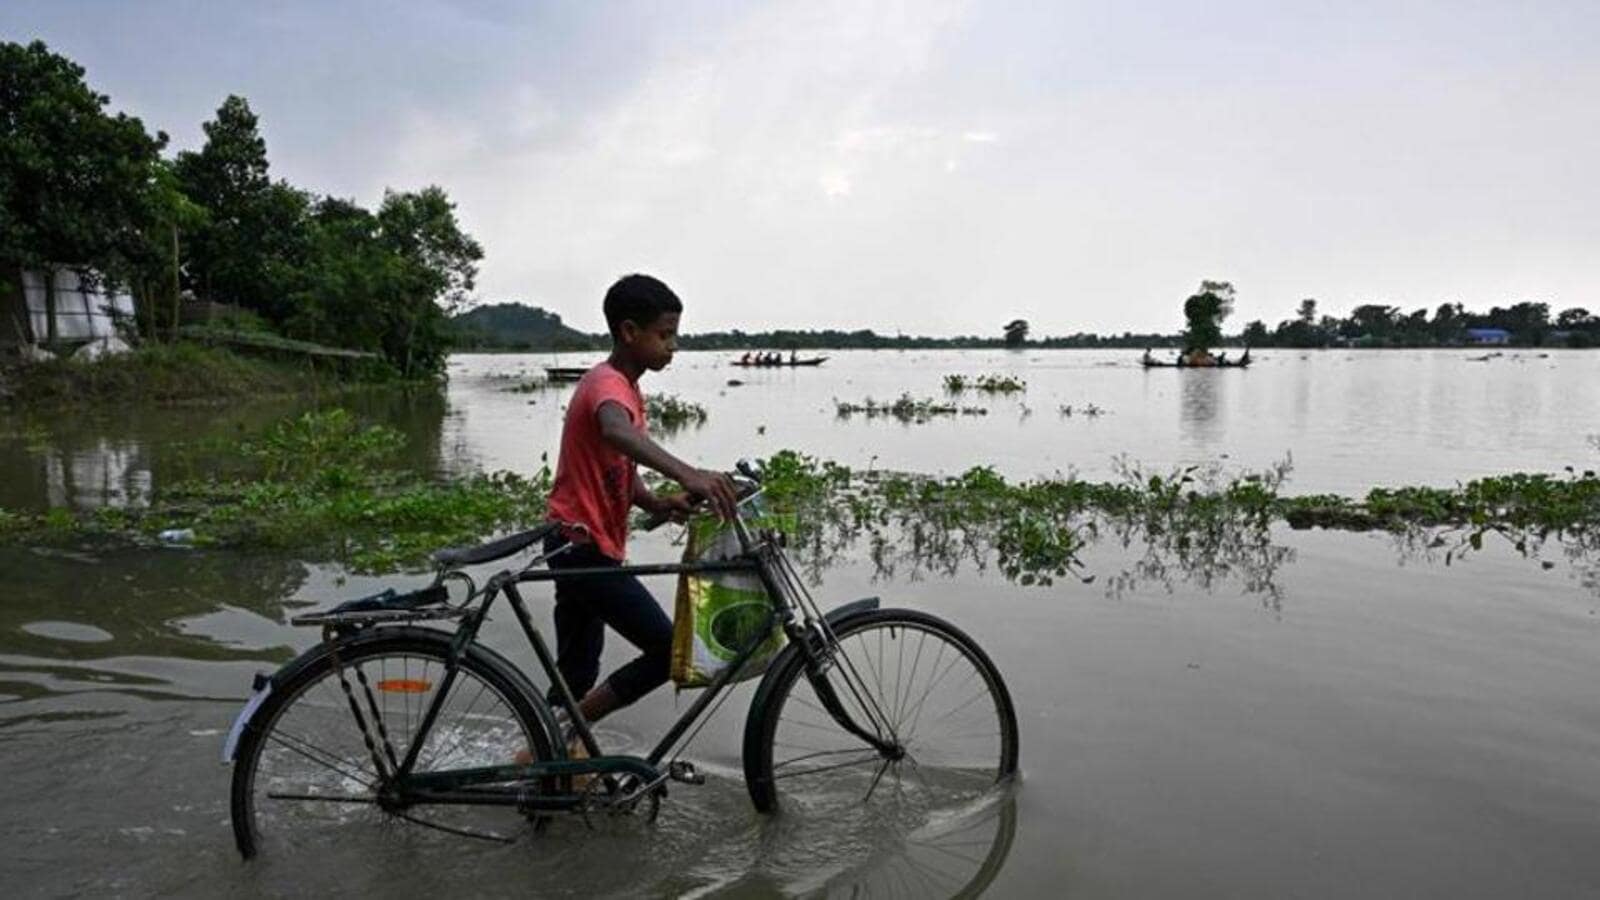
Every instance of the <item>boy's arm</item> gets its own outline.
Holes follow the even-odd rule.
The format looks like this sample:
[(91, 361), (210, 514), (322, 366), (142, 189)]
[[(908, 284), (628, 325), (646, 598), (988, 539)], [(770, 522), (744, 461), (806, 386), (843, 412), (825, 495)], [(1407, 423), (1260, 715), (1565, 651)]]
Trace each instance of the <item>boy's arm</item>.
[[(731, 519), (735, 514), (737, 491), (730, 477), (724, 473), (696, 468), (679, 459), (651, 440), (647, 434), (635, 427), (626, 409), (618, 401), (604, 401), (596, 412), (601, 436), (606, 443), (636, 461), (676, 481), (692, 494), (705, 498), (724, 519)], [(640, 482), (635, 481), (633, 499), (637, 501)]]

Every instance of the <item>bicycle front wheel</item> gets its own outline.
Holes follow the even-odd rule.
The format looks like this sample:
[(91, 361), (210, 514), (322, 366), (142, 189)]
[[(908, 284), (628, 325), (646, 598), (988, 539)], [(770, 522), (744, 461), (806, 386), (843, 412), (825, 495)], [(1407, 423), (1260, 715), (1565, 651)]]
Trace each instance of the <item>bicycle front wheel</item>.
[[(393, 773), (420, 740), (414, 773), (433, 772), (551, 758), (552, 744), (535, 704), (541, 702), (500, 659), (473, 646), (461, 655), (453, 679), (446, 680), (451, 636), (426, 629), (395, 629), (320, 648), (290, 666), (242, 736), (235, 759), (231, 797), (232, 820), (237, 846), (246, 858), (262, 852), (276, 857), (303, 848), (360, 855), (390, 844), (405, 844), (447, 833), (507, 836), (521, 825), (515, 808), (500, 806), (400, 806), (384, 795), (385, 773)], [(435, 720), (423, 731), (425, 714), (444, 692)]]
[[(804, 655), (795, 646), (778, 662), (753, 699), (745, 735), (745, 771), (752, 802), (765, 813), (790, 804), (825, 815), (852, 808), (894, 813), (911, 829), (935, 811), (969, 802), (1017, 772), (1018, 736), (1014, 706), (1000, 673), (980, 647), (958, 628), (932, 615), (912, 610), (884, 609), (849, 617), (836, 627), (837, 649), (816, 674), (808, 673)], [(838, 712), (879, 743), (879, 747), (842, 725)]]

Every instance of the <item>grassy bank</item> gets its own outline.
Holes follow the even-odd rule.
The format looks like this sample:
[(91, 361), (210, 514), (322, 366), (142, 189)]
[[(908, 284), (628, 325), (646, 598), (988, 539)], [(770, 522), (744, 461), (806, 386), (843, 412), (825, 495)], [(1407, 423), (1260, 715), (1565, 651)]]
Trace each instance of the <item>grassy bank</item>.
[(239, 354), (223, 348), (181, 342), (169, 344), (144, 344), (130, 352), (89, 361), (66, 359), (0, 365), (0, 403), (18, 407), (52, 407), (136, 403), (177, 404), (223, 403), (242, 398), (336, 390), (368, 375), (351, 364), (281, 360)]

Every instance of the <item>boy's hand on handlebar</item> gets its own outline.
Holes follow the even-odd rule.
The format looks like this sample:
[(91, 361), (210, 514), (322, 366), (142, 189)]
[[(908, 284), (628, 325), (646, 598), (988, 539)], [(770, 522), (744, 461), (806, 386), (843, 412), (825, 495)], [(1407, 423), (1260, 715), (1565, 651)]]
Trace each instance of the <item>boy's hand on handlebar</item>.
[(679, 523), (686, 521), (693, 512), (696, 504), (694, 497), (685, 491), (676, 493), (657, 495), (657, 503), (654, 511), (656, 515), (668, 521)]
[(736, 486), (731, 478), (725, 473), (701, 469), (695, 469), (679, 479), (680, 484), (691, 494), (706, 500), (717, 514), (725, 521), (735, 517), (738, 499)]

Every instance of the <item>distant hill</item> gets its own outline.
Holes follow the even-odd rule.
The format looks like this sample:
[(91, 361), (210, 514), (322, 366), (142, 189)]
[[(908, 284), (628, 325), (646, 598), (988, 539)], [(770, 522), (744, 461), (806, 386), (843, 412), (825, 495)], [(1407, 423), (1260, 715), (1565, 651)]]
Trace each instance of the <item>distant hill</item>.
[(603, 335), (591, 335), (565, 325), (559, 315), (520, 303), (510, 302), (479, 306), (452, 317), (456, 347), (478, 349), (570, 350), (605, 349), (610, 341)]

